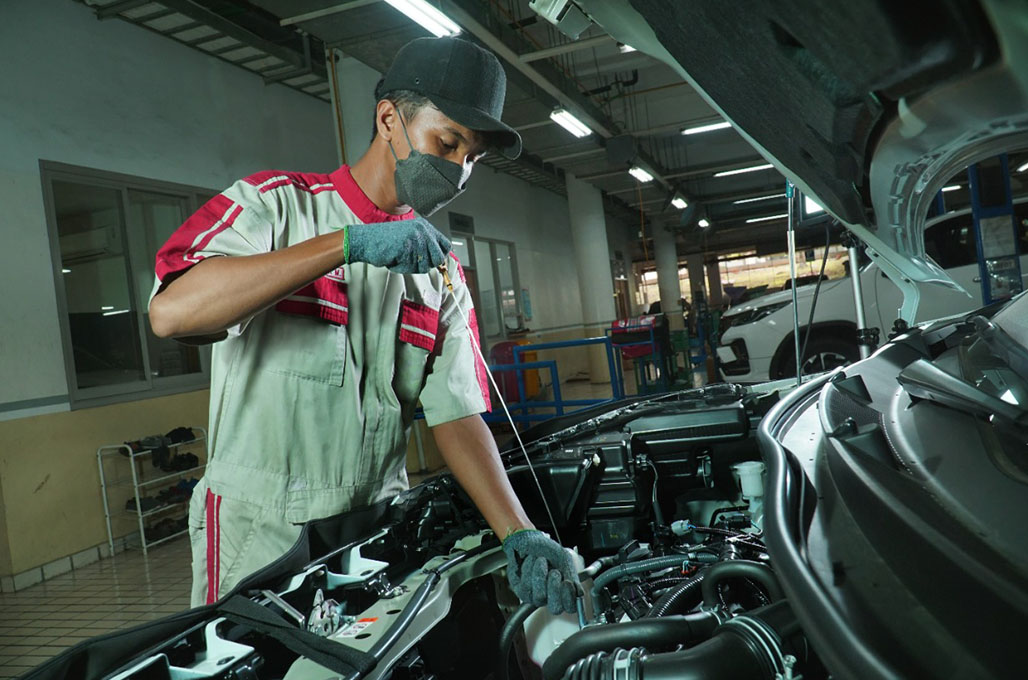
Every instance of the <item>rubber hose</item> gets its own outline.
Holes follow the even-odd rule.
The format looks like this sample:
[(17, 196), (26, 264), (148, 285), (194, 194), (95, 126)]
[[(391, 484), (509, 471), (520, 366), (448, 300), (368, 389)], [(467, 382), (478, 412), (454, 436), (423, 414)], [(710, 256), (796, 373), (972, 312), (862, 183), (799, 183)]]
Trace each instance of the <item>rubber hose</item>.
[(741, 638), (733, 635), (719, 635), (694, 647), (677, 652), (640, 655), (641, 650), (635, 650), (636, 656), (627, 670), (614, 670), (614, 655), (606, 652), (597, 653), (581, 660), (563, 676), (563, 680), (613, 680), (624, 677), (636, 678), (641, 677), (647, 680), (737, 680), (741, 678), (768, 678), (767, 669), (754, 652), (754, 648)]
[(717, 587), (722, 580), (733, 578), (748, 578), (758, 582), (764, 587), (772, 602), (777, 601), (784, 598), (784, 594), (776, 576), (766, 565), (757, 562), (744, 560), (733, 560), (714, 564), (705, 571), (705, 577), (701, 584), (702, 598), (704, 607), (708, 609), (716, 608), (719, 604)]
[(530, 603), (525, 603), (520, 606), (511, 616), (504, 625), (499, 638), (499, 653), (495, 677), (501, 680), (509, 680), (509, 659), (514, 640), (517, 634), (522, 628), (527, 619), (538, 607)]
[(719, 624), (719, 620), (712, 612), (652, 619), (645, 618), (628, 622), (587, 628), (572, 635), (553, 651), (543, 664), (543, 680), (559, 680), (570, 666), (590, 655), (599, 652), (609, 652), (619, 648), (644, 647), (649, 649), (671, 647), (692, 642), (708, 637)]
[(657, 618), (677, 614), (683, 614), (700, 602), (702, 595), (700, 587), (705, 579), (705, 574), (700, 574), (672, 588), (661, 596), (647, 613), (644, 618)]
[(667, 568), (681, 565), (689, 561), (688, 557), (677, 555), (672, 555), (652, 558), (619, 566), (608, 570), (599, 575), (594, 581), (591, 594), (598, 596), (605, 585), (627, 575)]

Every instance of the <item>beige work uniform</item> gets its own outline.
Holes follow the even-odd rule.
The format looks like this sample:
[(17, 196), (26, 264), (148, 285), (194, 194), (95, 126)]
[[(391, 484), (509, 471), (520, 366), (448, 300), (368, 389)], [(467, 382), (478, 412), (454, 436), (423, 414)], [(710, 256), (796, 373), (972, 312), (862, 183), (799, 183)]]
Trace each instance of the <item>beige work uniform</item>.
[[(405, 451), (419, 398), (429, 427), (489, 410), (486, 368), (474, 350), (470, 337), (478, 335), (474, 311), (459, 263), (451, 256), (455, 297), (468, 319), (466, 324), (440, 273), (402, 275), (358, 262), (341, 267), (230, 330), (227, 338), (214, 344), (211, 369), (210, 460), (204, 477), (193, 492), (189, 519), (194, 571), (193, 606), (217, 600), (243, 578), (285, 553), (298, 537), (302, 524), (389, 497), (406, 488)], [(383, 213), (362, 193), (345, 166), (330, 175), (269, 171), (243, 179), (209, 202), (178, 229), (157, 255), (155, 294), (174, 276), (207, 257), (252, 255), (280, 249), (351, 224), (387, 222), (405, 218)]]

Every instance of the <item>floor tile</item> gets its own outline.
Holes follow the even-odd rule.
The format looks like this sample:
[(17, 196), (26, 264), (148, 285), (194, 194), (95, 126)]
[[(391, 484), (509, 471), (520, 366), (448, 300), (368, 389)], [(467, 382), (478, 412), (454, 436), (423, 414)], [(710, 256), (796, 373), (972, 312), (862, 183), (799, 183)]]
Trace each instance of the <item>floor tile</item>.
[(190, 559), (188, 538), (183, 538), (158, 547), (145, 558), (139, 552), (127, 551), (14, 593), (0, 593), (0, 609), (3, 613), (0, 623), (0, 678), (18, 677), (48, 659), (85, 640), (176, 613), (188, 608), (190, 589)]

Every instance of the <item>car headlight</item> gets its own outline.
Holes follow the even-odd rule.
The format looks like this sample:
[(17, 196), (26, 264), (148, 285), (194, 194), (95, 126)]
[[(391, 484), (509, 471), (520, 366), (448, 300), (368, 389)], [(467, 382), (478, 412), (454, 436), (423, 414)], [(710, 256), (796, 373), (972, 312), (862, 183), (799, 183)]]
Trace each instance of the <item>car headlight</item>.
[(723, 317), (721, 332), (723, 333), (732, 327), (744, 325), (756, 322), (770, 315), (791, 304), (791, 301), (785, 301), (767, 305), (729, 316)]

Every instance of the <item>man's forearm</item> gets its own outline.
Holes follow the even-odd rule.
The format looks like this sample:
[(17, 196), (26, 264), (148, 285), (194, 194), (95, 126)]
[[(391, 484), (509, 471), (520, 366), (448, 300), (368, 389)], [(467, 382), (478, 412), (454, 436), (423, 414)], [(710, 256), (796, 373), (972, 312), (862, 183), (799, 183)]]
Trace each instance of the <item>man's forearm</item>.
[(207, 335), (219, 333), (248, 318), (343, 264), (343, 231), (316, 237), (284, 249), (263, 254), (238, 257), (213, 257), (202, 261), (174, 280), (152, 300), (149, 312), (153, 332), (160, 337)]
[(489, 525), (501, 540), (515, 530), (533, 527), (509, 482), (492, 435), (480, 416), (477, 415), (433, 427), (433, 435), (446, 464), (481, 512)]

